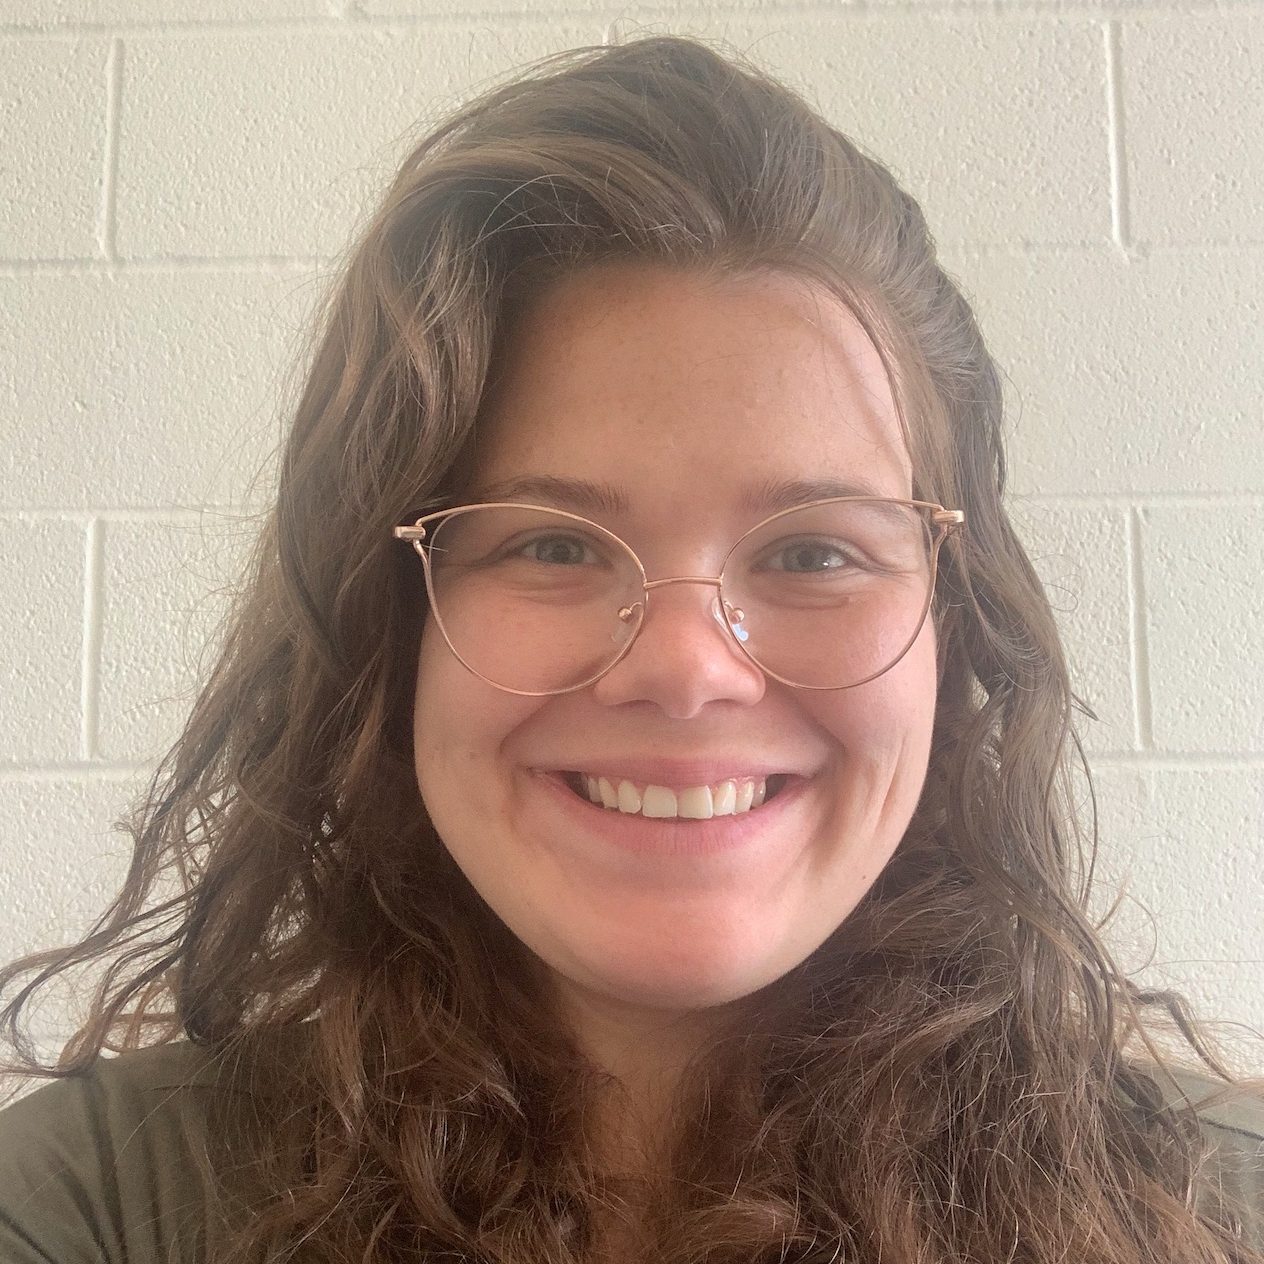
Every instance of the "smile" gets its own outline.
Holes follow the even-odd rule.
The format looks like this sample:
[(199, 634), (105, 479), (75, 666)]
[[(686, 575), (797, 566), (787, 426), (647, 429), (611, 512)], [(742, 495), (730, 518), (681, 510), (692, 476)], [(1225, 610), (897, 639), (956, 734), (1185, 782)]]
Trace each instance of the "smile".
[(759, 807), (780, 790), (788, 779), (787, 775), (774, 775), (769, 777), (724, 779), (715, 783), (677, 788), (636, 782), (616, 775), (598, 776), (574, 772), (564, 775), (565, 782), (575, 794), (605, 808), (625, 814), (660, 819), (708, 820), (720, 816), (744, 814)]

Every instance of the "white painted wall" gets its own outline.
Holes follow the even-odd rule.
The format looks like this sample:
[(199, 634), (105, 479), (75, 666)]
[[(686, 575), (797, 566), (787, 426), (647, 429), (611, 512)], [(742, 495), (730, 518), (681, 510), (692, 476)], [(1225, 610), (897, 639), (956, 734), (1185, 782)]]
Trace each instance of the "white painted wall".
[[(127, 854), (108, 824), (177, 730), (210, 631), (268, 485), (266, 457), (281, 435), (280, 389), (308, 304), (414, 128), (508, 68), (547, 52), (649, 29), (727, 37), (803, 89), (919, 196), (1008, 376), (1016, 512), (1064, 620), (1082, 688), (1103, 716), (1087, 735), (1101, 792), (1105, 868), (1125, 874), (1158, 919), (1148, 980), (1186, 988), (1206, 1016), (1264, 1025), (1262, 822), (1264, 818), (1264, 321), (1264, 15), (1256, 4), (1119, 0), (781, 4), (774, 0), (684, 6), (467, 0), (0, 0), (0, 907), (0, 957), (83, 931), (122, 875)], [(1148, 932), (1134, 909), (1116, 937), (1132, 962)]]

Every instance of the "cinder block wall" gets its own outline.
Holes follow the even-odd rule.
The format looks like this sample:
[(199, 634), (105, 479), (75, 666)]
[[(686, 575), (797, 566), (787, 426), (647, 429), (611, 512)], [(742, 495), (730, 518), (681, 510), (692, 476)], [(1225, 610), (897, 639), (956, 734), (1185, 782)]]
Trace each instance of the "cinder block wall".
[[(783, 4), (764, 0), (685, 6), (472, 0), (5, 0), (0, 6), (0, 467), (0, 957), (81, 934), (122, 878), (128, 849), (110, 825), (174, 735), (271, 480), (269, 456), (282, 431), (284, 376), (311, 303), (414, 128), (512, 66), (552, 51), (650, 29), (725, 37), (800, 87), (921, 197), (949, 266), (972, 297), (1008, 379), (1015, 513), (1063, 617), (1082, 691), (1102, 716), (1087, 732), (1102, 813), (1103, 866), (1154, 913), (1155, 925), (1128, 904), (1114, 940), (1145, 982), (1187, 990), (1206, 1016), (1263, 1026), (1264, 816), (1264, 320), (1264, 18), (1256, 4), (1031, 1)], [(48, 1031), (66, 1021), (52, 1004)]]

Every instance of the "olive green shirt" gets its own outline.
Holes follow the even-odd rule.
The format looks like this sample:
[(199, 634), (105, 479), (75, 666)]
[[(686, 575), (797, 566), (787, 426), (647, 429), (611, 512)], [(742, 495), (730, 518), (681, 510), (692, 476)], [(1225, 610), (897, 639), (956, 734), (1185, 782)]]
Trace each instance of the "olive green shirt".
[[(189, 1264), (206, 1259), (211, 1191), (200, 1156), (208, 1154), (208, 1105), (217, 1089), (214, 1063), (206, 1051), (185, 1041), (98, 1060), (88, 1074), (48, 1083), (0, 1111), (0, 1264), (148, 1264)], [(1264, 1249), (1264, 1103), (1253, 1099), (1199, 1111), (1213, 1148), (1209, 1166), (1214, 1186), (1244, 1209), (1244, 1237)], [(265, 1074), (238, 1091), (241, 1111), (250, 1111), (255, 1095), (270, 1092)], [(1182, 1077), (1181, 1087), (1194, 1104), (1211, 1092), (1211, 1082)]]

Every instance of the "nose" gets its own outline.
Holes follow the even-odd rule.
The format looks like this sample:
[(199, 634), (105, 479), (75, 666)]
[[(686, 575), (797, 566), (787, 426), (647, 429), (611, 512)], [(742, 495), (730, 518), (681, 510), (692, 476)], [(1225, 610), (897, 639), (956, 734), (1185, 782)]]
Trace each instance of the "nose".
[(636, 701), (650, 701), (674, 720), (696, 716), (709, 702), (727, 701), (749, 706), (761, 700), (768, 682), (763, 672), (740, 649), (725, 624), (717, 587), (704, 581), (684, 581), (656, 586), (645, 598), (645, 611), (636, 638), (625, 656), (592, 686), (596, 698), (607, 706)]

